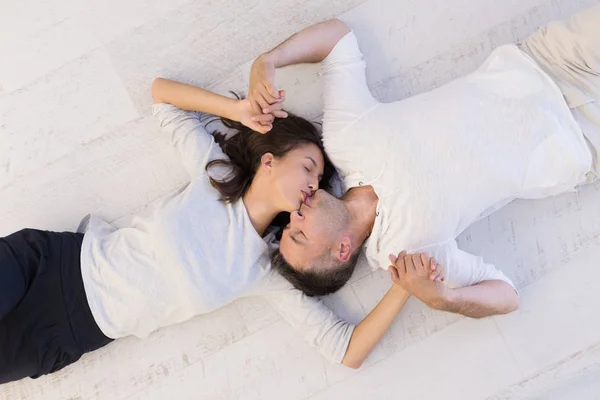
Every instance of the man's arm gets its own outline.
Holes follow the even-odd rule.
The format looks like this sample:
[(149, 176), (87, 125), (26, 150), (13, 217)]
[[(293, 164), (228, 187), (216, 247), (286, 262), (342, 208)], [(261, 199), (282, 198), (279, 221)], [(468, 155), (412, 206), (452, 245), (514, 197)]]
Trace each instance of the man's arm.
[(269, 105), (283, 101), (285, 94), (274, 87), (275, 68), (302, 63), (314, 63), (322, 61), (342, 38), (350, 31), (349, 27), (339, 19), (331, 19), (324, 22), (310, 26), (295, 34), (272, 50), (259, 56), (254, 62), (251, 71), (249, 96), (254, 112), (259, 113), (267, 109), (269, 113)]
[(272, 50), (262, 55), (260, 58), (266, 59), (273, 63), (275, 68), (302, 63), (316, 63), (322, 61), (331, 51), (343, 36), (350, 32), (350, 28), (342, 21), (334, 18), (308, 27), (293, 35)]
[(448, 288), (445, 284), (430, 280), (431, 270), (423, 265), (422, 260), (427, 260), (426, 265), (434, 261), (424, 254), (408, 255), (403, 251), (397, 258), (390, 254), (390, 270), (392, 274), (392, 280), (429, 306), (436, 309), (457, 313), (473, 318), (481, 318), (492, 315), (509, 313), (517, 309), (519, 305), (519, 297), (511, 285), (501, 280), (487, 280), (468, 286), (457, 288)]
[(481, 318), (493, 315), (502, 314), (506, 314), (516, 310), (519, 306), (519, 297), (511, 286), (504, 281), (496, 280), (489, 280), (470, 286), (452, 289), (448, 289), (444, 297), (444, 301), (439, 302), (439, 306), (434, 308), (450, 312), (457, 313), (473, 318)]

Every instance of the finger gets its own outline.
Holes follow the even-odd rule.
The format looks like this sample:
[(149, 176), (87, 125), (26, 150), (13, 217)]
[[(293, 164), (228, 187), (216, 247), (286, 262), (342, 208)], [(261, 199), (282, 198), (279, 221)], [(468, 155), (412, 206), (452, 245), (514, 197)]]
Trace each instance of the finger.
[(429, 276), (430, 280), (435, 280), (437, 278), (438, 274), (438, 272), (436, 267), (433, 263), (430, 268), (431, 268), (431, 272)]
[(429, 263), (431, 272), (430, 276), (430, 280), (436, 281), (435, 280), (439, 279), (439, 278), (441, 274), (441, 270), (438, 266), (434, 261), (432, 258)]
[(440, 272), (439, 273), (438, 281), (445, 281), (445, 277), (443, 268), (441, 268), (439, 264), (432, 258), (431, 261), (435, 266), (436, 270)]
[(429, 258), (426, 253), (421, 253), (420, 255), (421, 261), (423, 266), (428, 266), (429, 264)]
[(398, 260), (402, 259), (406, 254), (407, 253), (403, 250), (396, 256), (393, 254), (389, 254), (388, 259), (393, 263), (391, 264), (396, 264)]
[(273, 114), (275, 117), (280, 118), (287, 118), (288, 114), (287, 112), (283, 111), (283, 104), (281, 103), (274, 103), (264, 110), (262, 112), (266, 111), (269, 113)]
[(272, 95), (266, 87), (263, 87), (261, 90), (261, 94), (264, 99), (268, 104), (272, 104), (276, 102), (278, 97), (276, 97), (272, 96)]
[(388, 270), (390, 273), (392, 281), (393, 281), (396, 283), (400, 280), (398, 270), (392, 265), (388, 267)]
[(412, 255), (405, 255), (405, 257), (403, 257), (404, 262), (406, 265), (406, 269), (407, 273), (412, 272), (414, 273), (415, 271), (415, 267)]
[(432, 269), (434, 269), (442, 271), (442, 270), (436, 260), (432, 257), (429, 261), (430, 264)]
[(419, 253), (415, 254), (412, 254), (411, 256), (415, 269), (420, 269), (420, 267), (422, 264), (421, 254)]
[(407, 266), (405, 262), (405, 258), (403, 257), (401, 258), (399, 258), (396, 264), (396, 267), (398, 271), (399, 275), (399, 276), (404, 277), (408, 271), (407, 268)]
[(418, 273), (421, 273), (423, 271), (424, 267), (422, 261), (421, 254), (413, 254), (412, 257), (415, 269)]
[(275, 101), (279, 99), (280, 95), (279, 96), (280, 91), (276, 90), (271, 83), (267, 83), (265, 86), (265, 88), (270, 97)]
[(251, 129), (257, 132), (264, 134), (268, 132), (272, 129), (272, 125), (270, 124), (264, 124), (264, 125), (257, 122), (250, 125)]
[(262, 108), (258, 101), (256, 99), (258, 98), (254, 95), (249, 95), (248, 99), (250, 103), (253, 114), (260, 114)]
[(277, 118), (286, 118), (288, 117), (288, 113), (284, 111), (274, 111), (270, 113)]
[(399, 258), (392, 254), (389, 254), (388, 259), (389, 257), (390, 262), (394, 265), (395, 265), (398, 259)]
[(275, 99), (271, 104), (271, 106), (276, 105), (274, 104), (279, 104), (284, 102), (286, 98), (285, 97), (285, 91), (281, 90), (283, 91), (279, 91), (280, 95), (280, 97)]
[(261, 94), (255, 98), (260, 107), (259, 113), (265, 113), (265, 111), (270, 105), (262, 96), (262, 94)]
[(268, 108), (267, 106), (267, 111), (270, 113), (274, 111), (280, 111), (283, 109), (283, 105), (282, 102), (274, 102), (276, 103), (272, 103)]
[(434, 272), (431, 273), (430, 278), (430, 279), (434, 281), (438, 281), (441, 279), (441, 275), (442, 273), (441, 268), (437, 268)]
[(275, 117), (271, 114), (260, 114), (262, 115), (253, 116), (252, 119), (254, 121), (264, 125), (273, 123)]

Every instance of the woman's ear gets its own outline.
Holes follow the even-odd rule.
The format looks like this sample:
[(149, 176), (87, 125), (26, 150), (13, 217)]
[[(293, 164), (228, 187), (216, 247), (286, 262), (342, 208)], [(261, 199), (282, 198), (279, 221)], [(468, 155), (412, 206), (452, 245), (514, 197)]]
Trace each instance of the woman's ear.
[(266, 153), (262, 155), (261, 160), (261, 165), (269, 169), (272, 167), (275, 161), (275, 158), (272, 153)]

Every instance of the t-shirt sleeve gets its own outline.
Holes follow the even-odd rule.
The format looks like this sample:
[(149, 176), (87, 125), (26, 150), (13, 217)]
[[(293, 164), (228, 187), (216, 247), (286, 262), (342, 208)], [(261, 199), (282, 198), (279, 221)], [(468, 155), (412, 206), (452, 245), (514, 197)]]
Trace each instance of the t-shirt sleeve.
[(329, 54), (321, 63), (324, 86), (324, 108), (323, 127), (324, 135), (334, 132), (339, 132), (353, 123), (379, 102), (372, 96), (367, 84), (365, 72), (366, 66), (356, 38), (353, 32), (348, 32), (336, 45)]
[(153, 105), (152, 109), (153, 113), (162, 129), (168, 136), (172, 145), (176, 148), (181, 155), (183, 164), (190, 175), (194, 177), (204, 173), (206, 165), (208, 161), (221, 153), (219, 146), (215, 143), (213, 137), (205, 129), (203, 124), (200, 119), (201, 114), (197, 112), (183, 110), (170, 104), (162, 103), (158, 103)]
[(418, 252), (423, 252), (434, 258), (441, 265), (444, 270), (446, 284), (451, 288), (455, 288), (471, 286), (484, 281), (495, 280), (503, 281), (507, 283), (517, 291), (513, 283), (503, 272), (499, 270), (493, 265), (485, 262), (482, 257), (474, 255), (459, 249), (455, 240), (452, 240), (441, 244), (421, 249)]
[(268, 301), (273, 308), (298, 332), (299, 332), (310, 345), (318, 350), (325, 358), (334, 363), (341, 363), (344, 357), (355, 326), (339, 318), (318, 298), (308, 297), (288, 283), (285, 279), (273, 272), (264, 290), (259, 294)]

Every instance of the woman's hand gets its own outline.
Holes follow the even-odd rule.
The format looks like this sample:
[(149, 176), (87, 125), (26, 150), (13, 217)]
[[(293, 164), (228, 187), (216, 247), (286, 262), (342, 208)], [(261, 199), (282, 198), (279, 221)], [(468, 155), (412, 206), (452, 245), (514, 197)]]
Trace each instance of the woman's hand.
[(447, 301), (449, 289), (442, 283), (443, 277), (438, 276), (437, 271), (439, 267), (434, 259), (429, 257), (425, 253), (408, 254), (403, 250), (397, 257), (392, 254), (388, 255), (391, 264), (388, 268), (393, 282), (428, 305), (433, 308), (438, 308)]
[(238, 121), (249, 128), (255, 131), (263, 134), (266, 133), (272, 129), (272, 125), (275, 118), (285, 118), (289, 115), (281, 109), (283, 107), (281, 102), (273, 104), (270, 108), (273, 110), (269, 113), (265, 114), (261, 113), (257, 114), (253, 110), (250, 99), (243, 99), (236, 102), (236, 113)]

